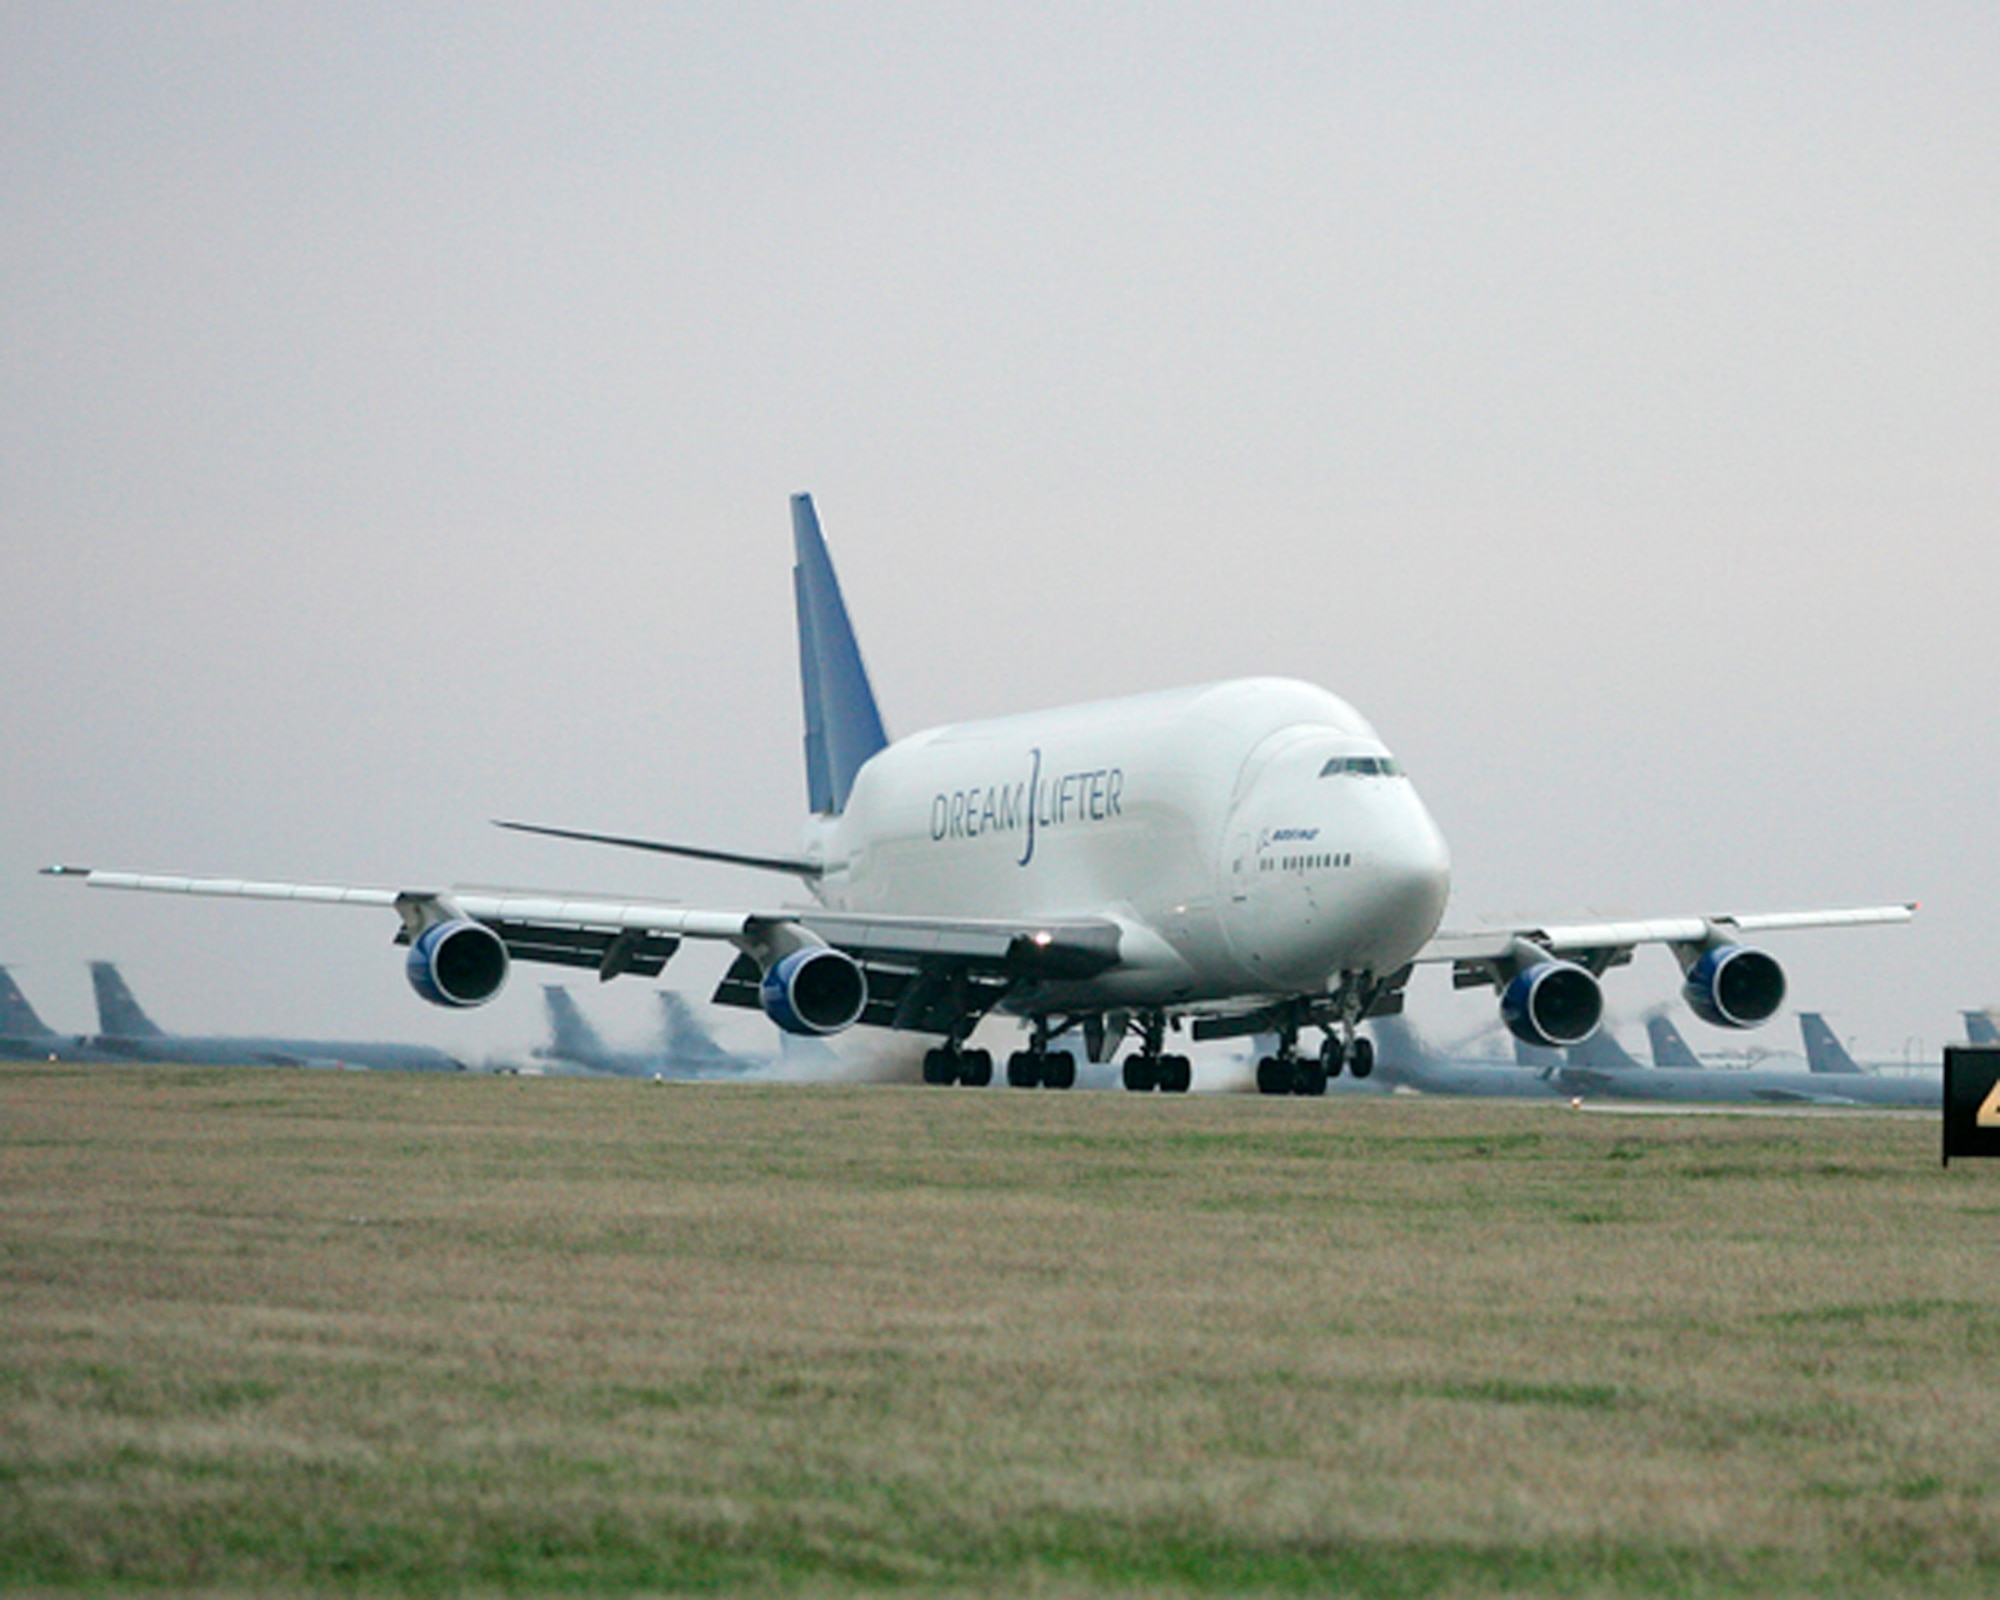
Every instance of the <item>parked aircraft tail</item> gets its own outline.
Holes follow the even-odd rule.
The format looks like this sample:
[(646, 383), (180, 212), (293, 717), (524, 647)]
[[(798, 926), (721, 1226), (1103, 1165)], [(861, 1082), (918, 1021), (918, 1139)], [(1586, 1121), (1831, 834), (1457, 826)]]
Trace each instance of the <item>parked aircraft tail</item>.
[(794, 574), (805, 725), (805, 753), (810, 804), (815, 814), (830, 815), (843, 811), (860, 766), (889, 743), (809, 494), (791, 497), (796, 555)]
[(1647, 1028), (1654, 1067), (1659, 1069), (1700, 1070), (1706, 1065), (1684, 1038), (1670, 1017), (1663, 1013), (1655, 1013), (1647, 1018)]
[(543, 986), (547, 1013), (551, 1031), (551, 1043), (537, 1054), (590, 1065), (603, 1062), (610, 1054), (601, 1036), (581, 1011), (567, 988), (552, 984)]
[(1810, 1070), (1815, 1073), (1849, 1075), (1860, 1075), (1863, 1071), (1826, 1022), (1822, 1014), (1802, 1011), (1798, 1015)]
[(0, 965), (0, 1036), (12, 1039), (53, 1039), (58, 1036), (41, 1019), (6, 967)]
[(1996, 1022), (1994, 1007), (1974, 1010), (1965, 1010), (1961, 1014), (1966, 1026), (1968, 1043), (1976, 1044), (2000, 1044), (2000, 1022)]
[(115, 1038), (164, 1038), (163, 1031), (150, 1019), (134, 996), (114, 964), (107, 961), (92, 961), (90, 965), (101, 1035)]
[(1601, 1028), (1581, 1043), (1567, 1048), (1566, 1054), (1569, 1065), (1603, 1071), (1647, 1071), (1606, 1028)]
[(746, 1065), (722, 1045), (702, 1022), (693, 1007), (683, 995), (671, 990), (660, 990), (658, 996), (662, 1009), (662, 1034), (664, 1054), (668, 1068), (673, 1071), (731, 1071)]

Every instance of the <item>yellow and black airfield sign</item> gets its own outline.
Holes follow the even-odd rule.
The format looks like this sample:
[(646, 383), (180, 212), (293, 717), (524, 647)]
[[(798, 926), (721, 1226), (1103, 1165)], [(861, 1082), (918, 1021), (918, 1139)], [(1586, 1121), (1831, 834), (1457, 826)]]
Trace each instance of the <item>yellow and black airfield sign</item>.
[(1953, 1157), (2000, 1157), (2000, 1045), (1946, 1046), (1943, 1073), (1943, 1162), (1947, 1166)]

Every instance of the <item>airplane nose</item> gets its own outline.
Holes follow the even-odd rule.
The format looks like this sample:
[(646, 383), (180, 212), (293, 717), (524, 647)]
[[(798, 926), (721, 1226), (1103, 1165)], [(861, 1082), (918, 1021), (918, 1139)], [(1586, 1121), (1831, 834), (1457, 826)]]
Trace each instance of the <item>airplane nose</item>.
[(1403, 961), (1432, 936), (1444, 914), (1450, 886), (1450, 854), (1440, 829), (1413, 794), (1407, 808), (1380, 842), (1375, 856), (1378, 917), (1385, 944), (1401, 949)]

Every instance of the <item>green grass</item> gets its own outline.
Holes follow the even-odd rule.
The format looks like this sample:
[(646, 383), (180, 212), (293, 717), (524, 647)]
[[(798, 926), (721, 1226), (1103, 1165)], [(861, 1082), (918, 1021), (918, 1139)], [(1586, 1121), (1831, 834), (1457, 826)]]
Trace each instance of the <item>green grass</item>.
[(1935, 1120), (1894, 1116), (1616, 1116), (1534, 1106), (676, 1085), (32, 1066), (0, 1069), (0, 1589), (99, 1593), (301, 1591), (335, 1594), (711, 1593), (1568, 1595), (1987, 1594), (2000, 1587), (1999, 1283), (1991, 1269), (1996, 1168), (1937, 1168)]

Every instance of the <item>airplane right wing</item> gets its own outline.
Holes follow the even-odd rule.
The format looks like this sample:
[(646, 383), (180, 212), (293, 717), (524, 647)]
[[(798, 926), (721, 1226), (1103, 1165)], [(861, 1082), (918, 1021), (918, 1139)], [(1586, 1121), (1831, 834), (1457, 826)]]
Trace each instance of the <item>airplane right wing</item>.
[(1666, 944), (1684, 970), (1683, 996), (1702, 1020), (1727, 1028), (1753, 1027), (1771, 1017), (1784, 999), (1783, 970), (1769, 954), (1743, 943), (1743, 936), (1765, 932), (1907, 923), (1919, 908), (1913, 903), (1866, 907), (1527, 926), (1470, 932), (1440, 932), (1417, 954), (1416, 963), (1451, 962), (1454, 988), (1491, 986), (1500, 993), (1503, 1019), (1516, 1037), (1534, 1045), (1559, 1048), (1579, 1044), (1595, 1032), (1602, 1014), (1602, 995), (1596, 980), (1605, 970), (1628, 963), (1640, 944)]

